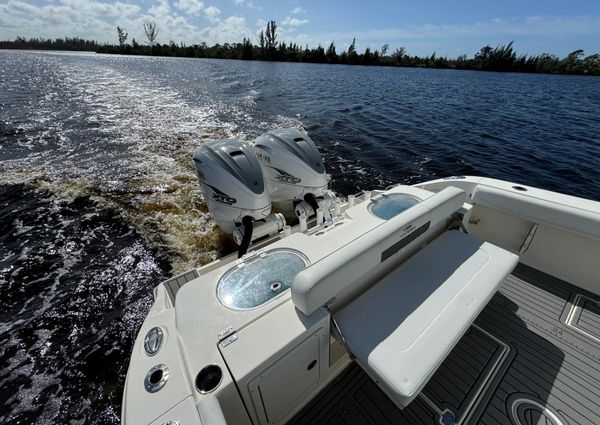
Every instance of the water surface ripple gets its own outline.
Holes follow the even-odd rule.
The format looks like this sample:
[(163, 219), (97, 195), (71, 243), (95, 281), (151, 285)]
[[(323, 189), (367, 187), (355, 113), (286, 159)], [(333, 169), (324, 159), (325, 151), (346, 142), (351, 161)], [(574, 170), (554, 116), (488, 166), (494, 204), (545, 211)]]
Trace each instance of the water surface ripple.
[(0, 295), (4, 302), (0, 317), (0, 422), (49, 424), (118, 423), (125, 374), (133, 341), (151, 303), (151, 289), (167, 276), (210, 261), (231, 247), (224, 236), (214, 228), (196, 182), (190, 156), (197, 145), (211, 138), (237, 137), (249, 140), (272, 128), (292, 126), (307, 131), (322, 151), (335, 190), (343, 195), (396, 182), (413, 183), (443, 176), (468, 174), (494, 177), (599, 200), (600, 187), (596, 182), (600, 161), (600, 79), (572, 76), (505, 74), (464, 71), (113, 56), (86, 54), (0, 51)]

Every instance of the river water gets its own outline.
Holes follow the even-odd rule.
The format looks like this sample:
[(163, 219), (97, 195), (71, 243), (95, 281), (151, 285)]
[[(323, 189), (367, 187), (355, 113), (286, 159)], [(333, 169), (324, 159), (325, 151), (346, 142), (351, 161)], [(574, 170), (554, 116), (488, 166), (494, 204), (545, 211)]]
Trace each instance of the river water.
[(335, 191), (343, 195), (398, 182), (410, 184), (447, 175), (477, 175), (501, 178), (600, 201), (600, 78), (590, 77), (486, 73), (465, 71), (113, 56), (89, 54), (0, 51), (0, 300), (0, 422), (19, 424), (88, 423), (117, 424), (119, 419), (122, 390), (132, 344), (151, 303), (152, 288), (173, 274), (210, 261), (232, 246), (213, 225), (199, 191), (191, 160), (193, 149), (207, 139), (235, 137), (248, 140), (278, 126), (304, 129), (320, 148)]

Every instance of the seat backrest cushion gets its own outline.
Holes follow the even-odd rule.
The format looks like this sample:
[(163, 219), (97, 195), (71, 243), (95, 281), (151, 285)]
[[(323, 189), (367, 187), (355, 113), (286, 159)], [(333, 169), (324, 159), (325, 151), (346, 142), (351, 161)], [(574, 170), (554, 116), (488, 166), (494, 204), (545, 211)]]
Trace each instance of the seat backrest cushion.
[(296, 276), (291, 289), (292, 299), (295, 305), (302, 313), (309, 315), (327, 303), (343, 291), (348, 291), (364, 281), (365, 276), (373, 273), (376, 269), (394, 261), (408, 247), (419, 242), (429, 229), (451, 217), (451, 215), (461, 208), (465, 200), (465, 192), (454, 187), (449, 187), (388, 220), (317, 262), (311, 265)]

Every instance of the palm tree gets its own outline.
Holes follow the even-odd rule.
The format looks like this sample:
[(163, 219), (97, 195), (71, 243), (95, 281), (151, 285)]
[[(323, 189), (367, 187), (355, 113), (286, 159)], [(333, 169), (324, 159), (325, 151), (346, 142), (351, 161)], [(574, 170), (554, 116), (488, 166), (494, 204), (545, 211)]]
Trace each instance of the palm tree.
[(153, 46), (159, 31), (157, 24), (153, 21), (146, 21), (144, 24), (144, 30), (147, 37), (149, 41), (151, 46)]

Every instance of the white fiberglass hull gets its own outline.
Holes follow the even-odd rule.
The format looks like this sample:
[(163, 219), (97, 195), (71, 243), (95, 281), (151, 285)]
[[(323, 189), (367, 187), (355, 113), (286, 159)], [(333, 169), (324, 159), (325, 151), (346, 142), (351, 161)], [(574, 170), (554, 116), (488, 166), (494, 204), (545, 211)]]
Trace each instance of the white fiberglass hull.
[[(510, 254), (522, 264), (569, 282), (587, 293), (600, 294), (597, 260), (600, 256), (600, 203), (502, 181), (476, 177), (453, 177), (410, 186), (397, 186), (385, 192), (373, 191), (369, 199), (357, 198), (354, 206), (345, 205), (330, 221), (302, 233), (296, 228), (291, 236), (277, 235), (250, 248), (250, 254), (240, 261), (233, 255), (164, 282), (154, 289), (155, 301), (140, 331), (132, 353), (123, 400), (122, 424), (160, 424), (176, 421), (182, 424), (263, 424), (286, 423), (350, 364), (359, 347), (353, 332), (346, 330), (353, 340), (346, 342), (334, 318), (345, 319), (368, 291), (402, 268), (409, 259), (424, 257), (426, 247), (434, 244), (451, 228), (462, 228), (471, 239), (479, 240)], [(381, 218), (373, 206), (382, 200), (401, 196), (407, 197), (399, 204), (392, 203), (392, 218)], [(298, 295), (300, 281), (321, 280), (336, 275), (324, 284), (315, 285), (310, 294)], [(154, 328), (160, 328), (160, 338), (152, 333), (151, 354), (144, 345), (146, 336)], [(395, 398), (394, 390), (381, 383), (382, 390), (399, 407), (406, 407)], [(358, 363), (378, 383), (377, 375), (357, 358)], [(393, 209), (401, 204), (409, 207), (395, 215)], [(261, 286), (263, 276), (271, 277), (268, 287)], [(424, 320), (436, 319), (418, 309)], [(402, 325), (395, 324), (402, 332), (413, 332), (418, 328), (401, 329)], [(457, 342), (466, 329), (456, 329)], [(355, 252), (348, 260), (340, 253)], [(432, 353), (443, 360), (448, 353)], [(303, 277), (287, 280), (289, 273)], [(377, 315), (394, 315), (389, 311), (380, 311)], [(233, 279), (228, 292), (221, 290)], [(495, 253), (490, 262), (501, 261)], [(464, 318), (464, 324), (471, 324), (473, 319)], [(423, 373), (424, 383), (432, 376)], [(410, 198), (416, 200), (414, 204), (403, 202)], [(398, 229), (384, 235), (386, 228)], [(388, 372), (402, 375), (404, 370)], [(385, 207), (383, 217), (391, 212)], [(481, 299), (480, 308), (488, 301)], [(449, 282), (443, 290), (451, 290)], [(416, 304), (427, 305), (425, 299)]]

